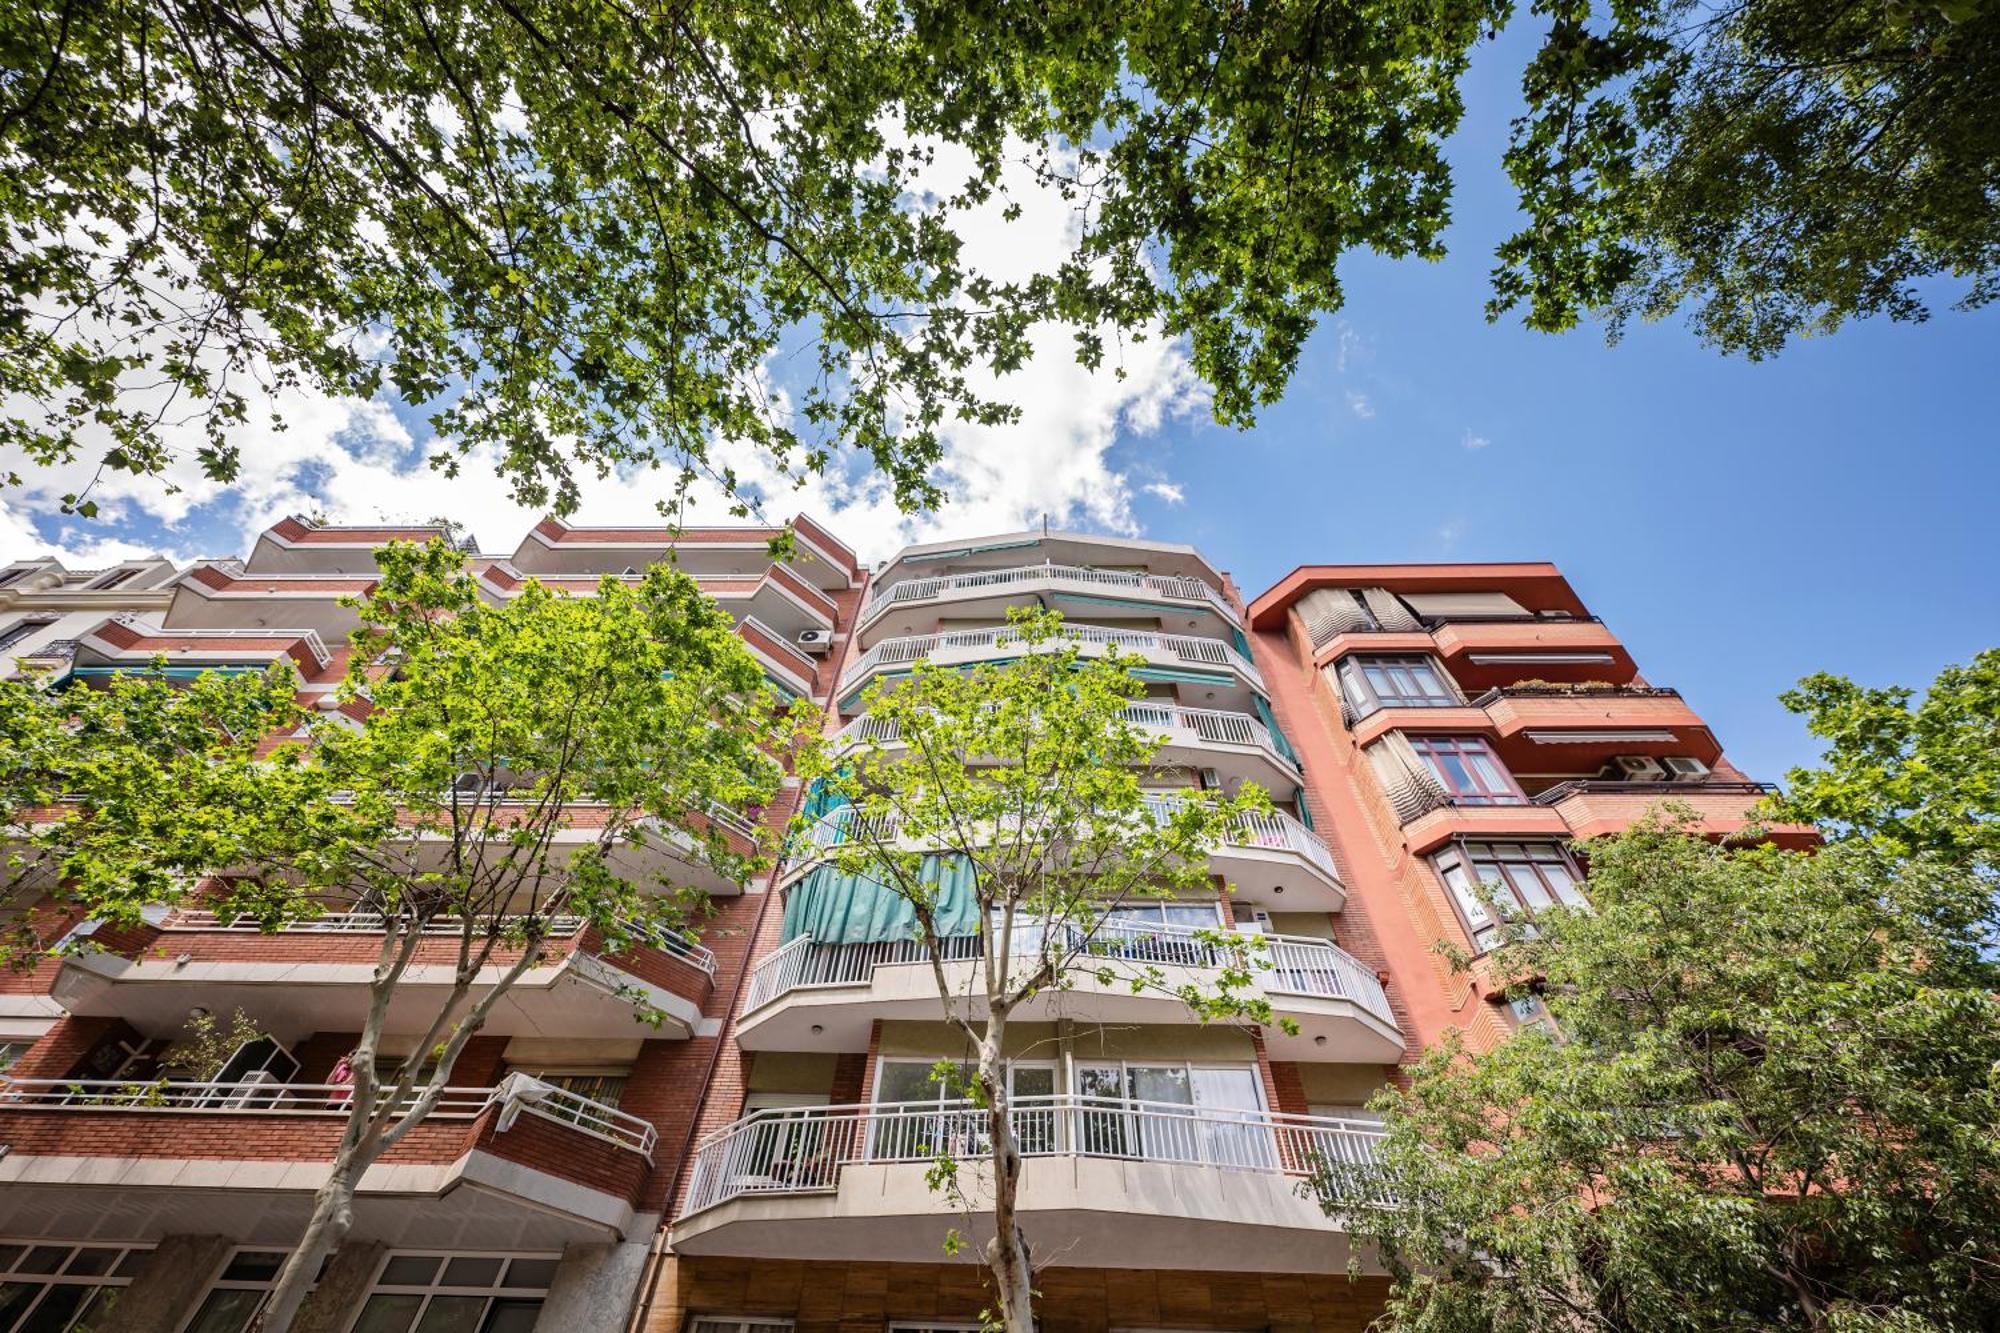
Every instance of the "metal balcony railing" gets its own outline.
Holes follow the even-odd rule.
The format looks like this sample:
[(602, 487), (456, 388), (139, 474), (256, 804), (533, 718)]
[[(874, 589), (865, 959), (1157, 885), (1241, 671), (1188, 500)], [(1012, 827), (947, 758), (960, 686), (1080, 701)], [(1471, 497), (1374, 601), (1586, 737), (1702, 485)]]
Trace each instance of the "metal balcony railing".
[[(1219, 968), (1242, 960), (1268, 993), (1349, 1000), (1392, 1028), (1396, 1021), (1377, 973), (1329, 941), (1302, 936), (1229, 934), (1176, 925), (1107, 920), (1090, 927), (1017, 921), (1009, 954), (1015, 961), (1041, 957), (1046, 948), (1088, 970), (1103, 962), (1127, 962), (1149, 967)], [(930, 955), (922, 941), (909, 940), (822, 944), (802, 935), (763, 960), (753, 969), (743, 1010), (746, 1014), (800, 989), (868, 984), (877, 967), (928, 964)], [(982, 936), (952, 937), (944, 941), (944, 962), (977, 961), (983, 957)]]
[(865, 624), (890, 607), (941, 598), (955, 592), (989, 590), (1004, 592), (1045, 586), (1052, 583), (1071, 583), (1150, 594), (1165, 600), (1202, 602), (1234, 626), (1242, 624), (1235, 610), (1217, 590), (1201, 580), (1186, 576), (1155, 575), (1052, 563), (953, 575), (903, 580), (876, 591), (862, 615)]
[[(178, 911), (161, 926), (164, 932), (223, 932), (247, 934), (381, 934), (387, 930), (387, 920), (382, 914), (363, 912), (333, 913), (283, 922), (267, 932), (255, 920), (241, 916), (227, 917), (207, 911)], [(715, 956), (708, 948), (673, 931), (650, 929), (628, 921), (621, 923), (639, 947), (656, 949), (713, 976), (717, 967)], [(420, 924), (421, 934), (449, 937), (461, 933), (465, 919), (457, 917), (434, 917)], [(585, 924), (581, 917), (565, 916), (547, 919), (545, 930), (547, 938), (568, 938), (578, 933)], [(483, 933), (488, 922), (475, 922), (475, 929)], [(503, 930), (512, 919), (502, 918)]]
[[(1011, 1110), (1012, 1130), (1024, 1157), (1086, 1157), (1128, 1160), (1292, 1177), (1373, 1175), (1382, 1131), (1374, 1122), (1146, 1102), (1058, 1096), (1016, 1099)], [(709, 1135), (696, 1149), (684, 1217), (741, 1196), (831, 1193), (848, 1164), (927, 1163), (945, 1155), (973, 1161), (991, 1155), (986, 1110), (961, 1102), (919, 1102), (764, 1110)], [(1392, 1207), (1394, 1200), (1377, 1179), (1367, 1191), (1369, 1203)]]
[[(1325, 843), (1290, 814), (1277, 810), (1261, 815), (1242, 815), (1231, 822), (1229, 839), (1223, 847), (1286, 851), (1299, 855), (1337, 886), (1341, 881), (1331, 852)], [(784, 859), (791, 869), (818, 859), (833, 847), (852, 842), (895, 841), (901, 824), (896, 815), (864, 816), (854, 806), (844, 806), (827, 812), (791, 838)], [(1183, 798), (1162, 794), (1143, 798), (1144, 810), (1158, 823), (1172, 818)]]
[[(1121, 717), (1135, 726), (1164, 732), (1161, 744), (1196, 742), (1258, 748), (1273, 757), (1280, 765), (1296, 771), (1298, 763), (1279, 746), (1269, 728), (1256, 716), (1239, 712), (1185, 707), (1171, 702), (1148, 701), (1134, 704), (1122, 710)], [(901, 739), (897, 723), (863, 714), (844, 725), (830, 738), (836, 746), (870, 741), (893, 745)]]
[[(1225, 641), (1144, 630), (1129, 630), (1065, 623), (1057, 647), (1065, 641), (1087, 648), (1108, 647), (1154, 655), (1177, 662), (1229, 667), (1261, 691), (1265, 687), (1256, 667)], [(843, 694), (880, 668), (910, 664), (943, 653), (965, 653), (968, 661), (1003, 655), (1007, 649), (1023, 647), (1018, 632), (1009, 626), (998, 626), (970, 630), (883, 639), (850, 664), (840, 681)]]
[[(346, 1116), (355, 1090), (352, 1084), (306, 1084), (251, 1080), (232, 1083), (55, 1079), (19, 1079), (0, 1074), (0, 1111), (15, 1109), (275, 1116)], [(469, 1119), (494, 1106), (501, 1111), (495, 1128), (505, 1132), (523, 1112), (562, 1123), (586, 1135), (651, 1158), (658, 1132), (650, 1122), (525, 1074), (514, 1073), (496, 1087), (446, 1087), (429, 1115), (449, 1119)]]

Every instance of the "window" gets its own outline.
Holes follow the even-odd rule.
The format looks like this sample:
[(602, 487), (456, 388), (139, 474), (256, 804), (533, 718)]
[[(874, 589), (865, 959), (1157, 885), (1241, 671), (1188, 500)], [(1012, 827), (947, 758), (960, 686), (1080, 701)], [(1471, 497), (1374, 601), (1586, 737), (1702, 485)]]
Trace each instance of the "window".
[(0, 1331), (7, 1333), (66, 1333), (101, 1322), (152, 1251), (147, 1247), (53, 1244), (0, 1244)]
[(0, 570), (0, 588), (10, 584), (30, 572), (33, 566), (16, 566), (16, 567)]
[(239, 1250), (232, 1257), (220, 1276), (212, 1286), (195, 1314), (184, 1327), (183, 1333), (241, 1333), (269, 1296), (287, 1255), (285, 1251)]
[(1412, 736), (1409, 741), (1454, 802), (1463, 805), (1508, 805), (1525, 803), (1525, 798), (1482, 737)]
[(1497, 890), (1502, 917), (1511, 917), (1517, 910), (1529, 915), (1552, 906), (1587, 906), (1574, 866), (1560, 845), (1553, 843), (1465, 843), (1438, 855), (1434, 860), (1456, 903), (1475, 943), (1483, 952), (1499, 943), (1501, 922), (1487, 902), (1487, 890)]
[(1384, 707), (1450, 707), (1462, 705), (1461, 697), (1433, 658), (1423, 655), (1361, 655), (1343, 659), (1338, 670), (1344, 697), (1357, 716), (1367, 716)]
[(122, 568), (111, 571), (90, 584), (87, 590), (98, 591), (115, 589), (136, 576), (139, 570), (130, 568)]
[(387, 1258), (350, 1333), (529, 1333), (538, 1317), (559, 1260), (555, 1255), (454, 1255), (399, 1253)]
[(26, 1040), (0, 1041), (0, 1074), (5, 1074), (34, 1045), (34, 1041)]
[[(869, 1156), (877, 1160), (918, 1160), (946, 1152), (961, 1156), (979, 1156), (987, 1150), (986, 1111), (964, 1105), (962, 1089), (933, 1079), (934, 1060), (886, 1060), (879, 1065), (874, 1100), (877, 1105), (899, 1107), (871, 1120)], [(1031, 1155), (1054, 1151), (1056, 1144), (1056, 1119), (1053, 1101), (1056, 1089), (1056, 1067), (1052, 1062), (1015, 1061), (1007, 1068), (1015, 1132), (1022, 1152)]]
[(54, 621), (47, 618), (26, 618), (17, 621), (0, 631), (0, 650), (10, 648), (50, 626)]
[(793, 1320), (776, 1318), (717, 1316), (696, 1316), (690, 1323), (688, 1333), (781, 1333), (794, 1327)]
[(1076, 1072), (1078, 1096), (1085, 1100), (1079, 1129), (1085, 1154), (1263, 1168), (1271, 1163), (1273, 1147), (1268, 1129), (1260, 1121), (1263, 1106), (1262, 1091), (1254, 1065), (1125, 1064), (1079, 1064)]

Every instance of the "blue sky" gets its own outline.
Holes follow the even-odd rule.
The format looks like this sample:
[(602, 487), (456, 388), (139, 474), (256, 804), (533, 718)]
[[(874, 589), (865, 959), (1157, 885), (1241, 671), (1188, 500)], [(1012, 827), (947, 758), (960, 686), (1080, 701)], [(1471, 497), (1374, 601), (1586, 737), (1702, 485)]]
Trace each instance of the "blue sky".
[[(1169, 423), (1170, 470), (1188, 499), (1176, 507), (1141, 494), (1137, 509), (1150, 535), (1200, 544), (1254, 593), (1300, 562), (1553, 559), (1656, 683), (1678, 687), (1712, 723), (1732, 758), (1756, 776), (1774, 780), (1819, 749), (1774, 697), (1800, 676), (1827, 669), (1873, 684), (1923, 684), (1940, 668), (2000, 642), (2000, 308), (1969, 314), (1940, 310), (1926, 326), (1859, 323), (1755, 365), (1705, 349), (1677, 323), (1638, 328), (1615, 348), (1589, 329), (1556, 338), (1482, 320), (1492, 246), (1511, 230), (1512, 198), (1498, 164), (1512, 110), (1520, 40), (1483, 50), (1468, 87), (1468, 119), (1452, 146), (1459, 184), (1449, 259), (1432, 266), (1362, 258), (1346, 265), (1347, 309), (1313, 339), (1288, 398), (1243, 435), (1187, 420)], [(1373, 417), (1356, 416), (1349, 395), (1362, 394)]]
[[(908, 540), (1030, 527), (1045, 512), (1059, 525), (1197, 543), (1254, 595), (1300, 562), (1553, 559), (1657, 682), (1682, 689), (1747, 771), (1774, 780), (1818, 748), (1774, 697), (1803, 674), (1828, 669), (1877, 684), (1920, 684), (2000, 639), (2000, 590), (1991, 553), (2000, 488), (2000, 312), (1940, 313), (1926, 326), (1861, 323), (1757, 366), (1704, 349), (1677, 323), (1638, 328), (1615, 349), (1590, 329), (1555, 338), (1483, 320), (1491, 249), (1512, 227), (1512, 194), (1498, 166), (1531, 33), (1523, 27), (1478, 53), (1467, 87), (1467, 122), (1450, 147), (1459, 176), (1450, 257), (1437, 265), (1355, 256), (1342, 268), (1349, 302), (1311, 341), (1288, 397), (1247, 433), (1215, 427), (1196, 403), (1184, 355), (1161, 341), (1124, 346), (1126, 378), (1085, 374), (1064, 357), (1065, 341), (1000, 388), (1025, 409), (1015, 428), (954, 430), (946, 465), (954, 502), (935, 517), (899, 516), (866, 477), (848, 475), (769, 502), (772, 516), (813, 511), (873, 558)], [(29, 484), (0, 496), (0, 555), (52, 548), (83, 565), (159, 548), (182, 558), (244, 551), (253, 533), (284, 512), (318, 510), (346, 522), (460, 516), (490, 549), (509, 550), (532, 520), (475, 461), (457, 481), (427, 469), (423, 423), (395, 406), (292, 395), (284, 433), (245, 426), (245, 476), (221, 491), (181, 465), (175, 495), (150, 482), (114, 482), (95, 525), (61, 518), (55, 500), (80, 478), (20, 467)], [(1043, 262), (1071, 224), (1064, 206), (1030, 200), (1021, 220), (974, 219), (967, 242), (989, 273)], [(586, 482), (580, 523), (644, 521), (663, 488), (645, 477)]]

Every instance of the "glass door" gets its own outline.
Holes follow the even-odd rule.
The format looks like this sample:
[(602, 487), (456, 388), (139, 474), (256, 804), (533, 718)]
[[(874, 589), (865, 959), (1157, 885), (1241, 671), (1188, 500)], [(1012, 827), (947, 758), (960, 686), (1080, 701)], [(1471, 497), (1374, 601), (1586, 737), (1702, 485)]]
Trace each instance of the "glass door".
[(1268, 1129), (1261, 1123), (1262, 1105), (1255, 1068), (1240, 1066), (1223, 1067), (1197, 1067), (1191, 1070), (1194, 1098), (1203, 1115), (1200, 1124), (1202, 1161), (1222, 1166), (1270, 1169), (1276, 1160)]

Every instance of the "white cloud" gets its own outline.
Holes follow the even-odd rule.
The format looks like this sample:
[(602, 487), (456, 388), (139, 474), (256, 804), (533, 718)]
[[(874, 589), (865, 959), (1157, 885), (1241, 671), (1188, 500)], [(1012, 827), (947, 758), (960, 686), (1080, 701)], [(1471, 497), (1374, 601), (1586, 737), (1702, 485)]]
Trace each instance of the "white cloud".
[(1489, 446), (1491, 442), (1488, 438), (1477, 434), (1468, 428), (1464, 432), (1461, 439), (1461, 444), (1463, 448), (1469, 451), (1483, 450)]
[(1365, 394), (1349, 389), (1346, 393), (1347, 403), (1354, 416), (1363, 420), (1375, 418), (1376, 410), (1370, 398)]
[(1440, 524), (1434, 534), (1437, 544), (1444, 550), (1448, 551), (1457, 545), (1465, 533), (1466, 525), (1464, 519), (1454, 517)]
[[(1047, 325), (1032, 334), (1033, 360), (1008, 377), (975, 379), (975, 388), (1020, 406), (1019, 420), (1002, 428), (947, 422), (937, 479), (950, 498), (936, 514), (911, 516), (898, 512), (883, 481), (852, 458), (837, 457), (830, 473), (796, 485), (752, 450), (725, 441), (715, 447), (716, 460), (763, 494), (765, 512), (774, 519), (805, 511), (828, 523), (866, 559), (881, 559), (906, 542), (1050, 525), (1137, 533), (1132, 501), (1140, 491), (1179, 504), (1182, 490), (1168, 482), (1132, 477), (1110, 458), (1115, 444), (1156, 433), (1166, 421), (1199, 408), (1205, 395), (1181, 344), (1161, 337), (1105, 332), (1106, 364), (1094, 372), (1076, 364), (1072, 331)], [(94, 473), (99, 450), (85, 442), (79, 464), (46, 470), (0, 456), (0, 474), (10, 467), (24, 476), (24, 487), (0, 493), (0, 554), (40, 547), (25, 516), (55, 512), (61, 496), (89, 485), (101, 516), (66, 526), (61, 548), (72, 557), (151, 549), (131, 536), (164, 528), (170, 553), (182, 558), (218, 552), (191, 550), (190, 518), (223, 513), (241, 550), (260, 529), (288, 512), (318, 512), (337, 522), (455, 517), (490, 550), (509, 550), (541, 513), (515, 504), (486, 452), (463, 457), (455, 478), (429, 466), (408, 430), (387, 406), (293, 389), (253, 409), (233, 436), (242, 449), (241, 474), (228, 488), (203, 478), (194, 459), (197, 429), (182, 431), (165, 479)], [(1025, 164), (1006, 173), (1018, 218), (1004, 217), (1008, 199), (999, 195), (960, 221), (973, 264), (1002, 279), (1022, 276), (1075, 245), (1079, 222), (1073, 204), (1035, 186)], [(672, 471), (664, 469), (609, 477), (579, 476), (582, 500), (574, 521), (592, 525), (658, 521), (657, 502), (672, 495)], [(688, 521), (730, 521), (713, 486), (694, 495)], [(965, 166), (939, 153), (941, 178)], [(273, 430), (265, 407), (275, 405), (287, 428)]]
[(1142, 490), (1168, 504), (1177, 506), (1185, 503), (1185, 490), (1180, 484), (1165, 482), (1154, 482), (1143, 485)]

